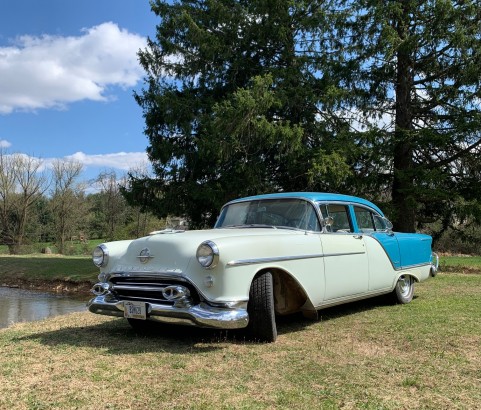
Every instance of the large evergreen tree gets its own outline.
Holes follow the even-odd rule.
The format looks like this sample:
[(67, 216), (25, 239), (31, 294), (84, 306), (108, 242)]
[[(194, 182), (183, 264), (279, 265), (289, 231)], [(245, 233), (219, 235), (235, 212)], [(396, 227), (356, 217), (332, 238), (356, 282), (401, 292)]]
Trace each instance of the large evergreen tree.
[(333, 52), (330, 56), (331, 61), (349, 94), (341, 94), (343, 110), (356, 113), (356, 123), (351, 137), (363, 142), (365, 159), (370, 158), (366, 150), (373, 153), (371, 165), (365, 161), (358, 167), (369, 176), (365, 180), (391, 190), (395, 228), (401, 231), (414, 231), (417, 223), (428, 220), (442, 220), (445, 229), (454, 214), (480, 216), (479, 202), (481, 198), (480, 175), (481, 130), (481, 8), (478, 0), (357, 0), (334, 0), (329, 7), (336, 19), (330, 42)]
[(146, 88), (135, 97), (143, 109), (146, 123), (145, 131), (150, 141), (149, 153), (157, 179), (132, 177), (127, 196), (157, 209), (158, 215), (181, 214), (188, 216), (194, 226), (213, 222), (221, 204), (234, 197), (268, 191), (317, 189), (338, 190), (348, 173), (346, 158), (347, 147), (334, 138), (338, 124), (324, 121), (328, 108), (330, 80), (319, 69), (324, 59), (318, 33), (331, 28), (324, 23), (324, 13), (316, 1), (269, 0), (245, 1), (192, 0), (174, 2), (154, 1), (152, 9), (160, 18), (156, 39), (149, 41), (148, 48), (140, 52), (140, 60), (147, 73)]
[(440, 220), (445, 229), (454, 217), (481, 217), (480, 200), (480, 75), (481, 9), (476, 0), (328, 0), (324, 1), (264, 0), (195, 0), (171, 2), (155, 0), (151, 7), (160, 19), (156, 36), (140, 54), (140, 60), (146, 72), (146, 88), (135, 96), (143, 110), (149, 142), (148, 153), (154, 167), (156, 179), (132, 177), (125, 196), (160, 215), (175, 214), (188, 216), (193, 224), (212, 223), (221, 204), (235, 196), (281, 190), (325, 190), (357, 194), (394, 204), (390, 211), (397, 230), (412, 231), (422, 222)]

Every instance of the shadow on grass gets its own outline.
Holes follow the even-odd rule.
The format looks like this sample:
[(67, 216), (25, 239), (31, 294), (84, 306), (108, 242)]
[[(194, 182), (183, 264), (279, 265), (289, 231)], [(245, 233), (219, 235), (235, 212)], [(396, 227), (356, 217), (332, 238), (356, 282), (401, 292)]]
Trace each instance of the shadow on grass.
[[(116, 355), (144, 353), (149, 352), (166, 352), (174, 354), (196, 354), (226, 349), (225, 344), (258, 344), (246, 339), (243, 330), (219, 330), (205, 329), (187, 326), (160, 324), (154, 323), (146, 330), (139, 331), (132, 328), (124, 318), (113, 319), (94, 325), (82, 326), (74, 322), (71, 326), (52, 331), (40, 332), (26, 336), (15, 338), (16, 341), (34, 340), (48, 346), (59, 347), (71, 346), (93, 348)], [(385, 297), (378, 297), (328, 308), (320, 311), (318, 320), (307, 319), (300, 314), (277, 317), (278, 331), (279, 335), (301, 332), (305, 329), (322, 321), (327, 321), (388, 305), (390, 301)]]
[(289, 315), (277, 318), (278, 328), (279, 334), (285, 334), (298, 331), (302, 331), (305, 328), (315, 323), (328, 321), (362, 312), (367, 311), (381, 307), (391, 306), (395, 304), (390, 297), (390, 295), (383, 295), (354, 302), (346, 303), (319, 310), (318, 313), (318, 319), (314, 320), (306, 318), (301, 314)]

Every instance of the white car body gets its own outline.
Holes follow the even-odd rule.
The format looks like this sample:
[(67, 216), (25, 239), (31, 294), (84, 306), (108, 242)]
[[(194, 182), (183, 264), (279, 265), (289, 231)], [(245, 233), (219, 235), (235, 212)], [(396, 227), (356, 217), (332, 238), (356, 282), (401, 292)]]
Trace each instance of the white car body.
[[(369, 202), (356, 197), (328, 194), (306, 193), (264, 195), (237, 200), (225, 205), (215, 229), (194, 231), (163, 230), (135, 240), (112, 242), (100, 245), (93, 259), (101, 269), (100, 280), (93, 288), (94, 297), (88, 304), (93, 313), (127, 317), (134, 327), (153, 321), (229, 329), (247, 327), (252, 337), (259, 340), (274, 341), (277, 335), (275, 316), (302, 311), (307, 316), (316, 318), (318, 309), (373, 296), (390, 293), (402, 304), (412, 300), (414, 283), (435, 275), (437, 268), (431, 249), (431, 238), (426, 235), (393, 233), (379, 208)], [(248, 223), (248, 218), (261, 218), (275, 223)], [(301, 217), (291, 227), (289, 217), (296, 213)], [(225, 224), (238, 219), (244, 222), (238, 224)]]

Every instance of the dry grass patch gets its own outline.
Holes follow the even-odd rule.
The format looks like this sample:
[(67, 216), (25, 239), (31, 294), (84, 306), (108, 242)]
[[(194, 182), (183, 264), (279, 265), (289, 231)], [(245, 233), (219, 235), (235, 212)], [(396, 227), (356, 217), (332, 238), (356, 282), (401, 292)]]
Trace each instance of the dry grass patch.
[(440, 275), (416, 287), (417, 298), (409, 305), (392, 305), (380, 298), (321, 311), (319, 321), (313, 322), (297, 316), (280, 319), (278, 342), (271, 344), (246, 343), (239, 332), (229, 333), (190, 328), (163, 326), (148, 334), (136, 334), (124, 320), (99, 316), (84, 312), (33, 323), (15, 325), (0, 332), (0, 409), (149, 409), (153, 408), (198, 409), (476, 409), (481, 401), (481, 330), (479, 324), (481, 313), (481, 275)]

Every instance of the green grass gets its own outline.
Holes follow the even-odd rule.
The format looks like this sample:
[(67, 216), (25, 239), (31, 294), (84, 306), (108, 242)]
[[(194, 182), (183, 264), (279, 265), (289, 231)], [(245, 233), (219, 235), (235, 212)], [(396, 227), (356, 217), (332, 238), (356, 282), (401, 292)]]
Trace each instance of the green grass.
[(180, 409), (476, 409), (481, 401), (481, 325), (481, 275), (441, 273), (437, 277), (416, 285), (416, 298), (408, 305), (394, 305), (387, 303), (385, 298), (376, 298), (320, 311), (320, 320), (311, 321), (296, 315), (279, 320), (279, 338), (275, 344), (258, 344), (245, 342), (240, 333), (212, 331), (186, 327), (162, 326), (149, 334), (138, 334), (122, 319), (83, 313), (76, 313), (37, 322), (15, 325), (0, 332), (0, 409), (128, 409), (174, 408)]
[[(94, 247), (103, 242), (100, 238), (95, 240), (90, 240), (86, 242), (74, 241), (67, 241), (65, 247), (65, 255), (81, 255), (85, 256), (90, 255)], [(20, 253), (25, 255), (32, 254), (41, 253), (42, 249), (49, 248), (54, 254), (59, 252), (57, 246), (51, 243), (40, 242), (26, 245), (22, 245), (20, 249)], [(0, 255), (8, 255), (9, 253), (8, 247), (5, 245), (0, 245)]]
[(83, 282), (94, 282), (98, 274), (98, 270), (92, 263), (91, 257), (87, 256), (71, 256), (51, 255), (35, 254), (33, 255), (12, 256), (4, 255), (0, 255), (0, 282), (5, 283), (28, 282), (36, 283), (47, 282), (56, 282), (61, 281), (78, 283)]
[(481, 256), (440, 256), (440, 269), (443, 271), (452, 272), (477, 273), (481, 273)]

